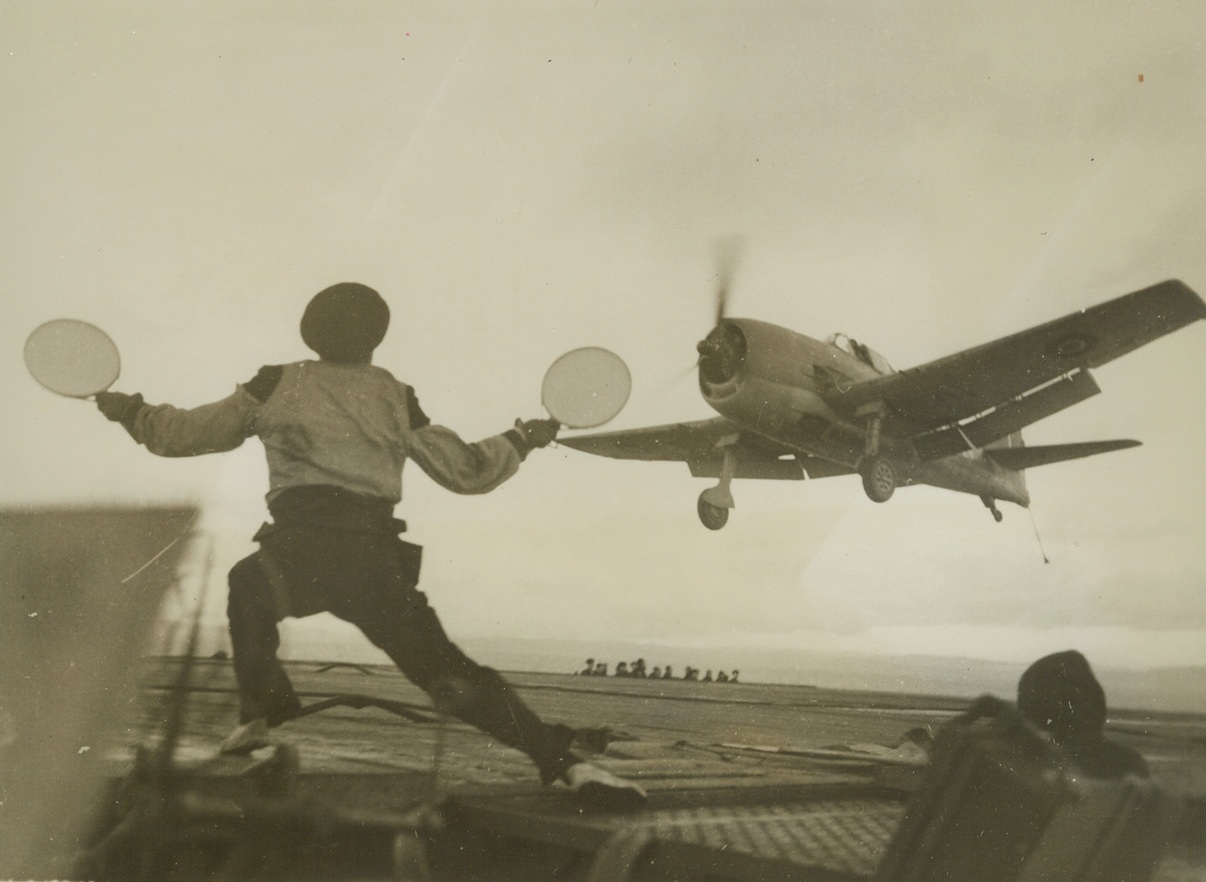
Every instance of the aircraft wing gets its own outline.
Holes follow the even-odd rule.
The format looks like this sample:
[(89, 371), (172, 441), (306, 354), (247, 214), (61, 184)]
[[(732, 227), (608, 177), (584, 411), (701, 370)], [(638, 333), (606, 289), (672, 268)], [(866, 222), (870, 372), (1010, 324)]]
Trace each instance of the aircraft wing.
[(572, 437), (559, 437), (556, 443), (582, 451), (611, 458), (651, 461), (684, 461), (695, 477), (719, 477), (721, 470), (724, 446), (733, 446), (737, 455), (734, 477), (797, 480), (851, 473), (847, 467), (801, 455), (758, 436), (744, 433), (739, 425), (723, 418), (717, 418)]
[(558, 437), (557, 444), (609, 458), (654, 461), (690, 461), (707, 458), (714, 454), (717, 444), (727, 436), (739, 436), (741, 430), (739, 426), (725, 419), (717, 417), (712, 419), (571, 437)]
[[(1061, 318), (908, 370), (835, 389), (825, 397), (833, 407), (851, 416), (860, 406), (882, 401), (887, 407), (892, 432), (898, 436), (913, 437), (1005, 405), (1047, 383), (1079, 370), (1100, 366), (1158, 338), (1206, 316), (1206, 303), (1181, 281), (1169, 280)], [(1050, 408), (1038, 407), (1021, 424), (1032, 422), (1048, 413)]]

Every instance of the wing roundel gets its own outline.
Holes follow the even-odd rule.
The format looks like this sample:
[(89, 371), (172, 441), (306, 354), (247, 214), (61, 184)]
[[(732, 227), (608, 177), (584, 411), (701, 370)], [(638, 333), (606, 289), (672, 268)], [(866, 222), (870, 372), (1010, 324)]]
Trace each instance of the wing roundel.
[[(912, 437), (946, 427), (1009, 404), (1062, 377), (1104, 364), (1206, 316), (1206, 303), (1182, 281), (1170, 280), (1003, 338), (898, 373), (865, 381), (826, 396), (836, 410), (850, 416), (865, 403), (880, 402), (886, 405), (894, 435)], [(1036, 409), (1032, 422), (1051, 413)], [(1066, 406), (1080, 399), (1069, 397)]]

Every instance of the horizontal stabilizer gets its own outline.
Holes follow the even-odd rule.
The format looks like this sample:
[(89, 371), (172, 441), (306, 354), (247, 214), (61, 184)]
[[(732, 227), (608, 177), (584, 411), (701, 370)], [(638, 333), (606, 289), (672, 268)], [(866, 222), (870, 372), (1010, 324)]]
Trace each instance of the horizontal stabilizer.
[(1142, 443), (1135, 440), (1110, 440), (1112, 441), (1089, 442), (1042, 446), (986, 449), (984, 454), (1003, 467), (1018, 471), (1038, 466), (1075, 459), (1137, 446)]

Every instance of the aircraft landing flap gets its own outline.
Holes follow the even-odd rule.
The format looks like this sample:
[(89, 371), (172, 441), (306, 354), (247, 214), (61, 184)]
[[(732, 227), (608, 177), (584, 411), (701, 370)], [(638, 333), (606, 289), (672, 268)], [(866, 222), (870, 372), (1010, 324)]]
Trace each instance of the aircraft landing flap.
[[(762, 456), (756, 457), (738, 456), (733, 478), (744, 479), (800, 480), (805, 478), (804, 468), (797, 459), (780, 459)], [(693, 477), (719, 478), (723, 461), (721, 456), (687, 462)]]
[(973, 421), (944, 429), (912, 439), (920, 460), (926, 461), (956, 454), (968, 449), (984, 447), (1046, 417), (1098, 394), (1101, 389), (1088, 371), (1078, 371), (1030, 394), (1014, 400)]

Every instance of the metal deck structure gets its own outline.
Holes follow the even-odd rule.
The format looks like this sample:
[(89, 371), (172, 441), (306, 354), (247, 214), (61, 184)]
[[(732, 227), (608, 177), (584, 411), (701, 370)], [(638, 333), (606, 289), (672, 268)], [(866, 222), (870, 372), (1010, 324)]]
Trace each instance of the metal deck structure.
[[(542, 716), (579, 726), (596, 763), (643, 784), (650, 796), (647, 808), (623, 815), (588, 811), (562, 786), (542, 787), (526, 757), (459, 722), (441, 718), (418, 690), (389, 668), (295, 663), (289, 669), (305, 703), (322, 709), (275, 730), (282, 743), (244, 758), (218, 756), (215, 748), (234, 718), (235, 696), (229, 661), (195, 661), (170, 768), (155, 767), (155, 743), (180, 695), (172, 687), (179, 660), (159, 659), (148, 667), (132, 741), (116, 746), (104, 757), (109, 801), (92, 843), (92, 878), (332, 879), (533, 880), (856, 880), (873, 878), (927, 769), (908, 750), (889, 747), (917, 725), (936, 729), (966, 703), (950, 699), (846, 693), (800, 687), (629, 680), (545, 674), (510, 674), (509, 679)], [(1119, 721), (1118, 736), (1146, 754), (1160, 783), (1188, 798), (1184, 831), (1156, 868), (1154, 878), (1166, 882), (1206, 878), (1206, 846), (1202, 846), (1200, 805), (1206, 793), (1206, 718), (1134, 715)], [(130, 821), (132, 804), (157, 805), (141, 810), (142, 828)], [(111, 831), (124, 817), (126, 826), (116, 838)]]

